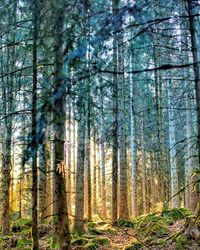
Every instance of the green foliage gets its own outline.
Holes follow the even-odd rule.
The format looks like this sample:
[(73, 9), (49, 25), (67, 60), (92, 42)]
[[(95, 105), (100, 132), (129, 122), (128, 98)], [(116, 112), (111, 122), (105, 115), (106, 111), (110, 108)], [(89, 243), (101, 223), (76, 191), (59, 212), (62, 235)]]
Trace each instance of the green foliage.
[(134, 227), (134, 223), (132, 221), (123, 219), (119, 219), (121, 220), (118, 220), (117, 225), (120, 227), (124, 227), (133, 228)]
[(116, 231), (111, 225), (106, 223), (107, 222), (101, 222), (93, 223), (95, 222), (91, 222), (87, 223), (87, 230), (90, 234), (101, 235), (107, 233), (116, 233)]
[(84, 235), (80, 236), (76, 238), (72, 239), (72, 242), (71, 240), (72, 245), (79, 246), (83, 248), (81, 249), (96, 249), (101, 246), (109, 246), (110, 244), (109, 245), (109, 240), (106, 238), (96, 238), (95, 236), (87, 235)]
[(174, 221), (180, 220), (186, 218), (189, 214), (190, 216), (190, 211), (188, 209), (184, 208), (174, 208), (172, 209), (163, 211), (162, 216), (172, 217)]
[(20, 232), (26, 229), (32, 228), (31, 227), (32, 223), (31, 219), (27, 218), (22, 218), (24, 219), (20, 219), (14, 222), (13, 223), (11, 227), (12, 231), (15, 232)]
[(93, 240), (88, 242), (85, 246), (84, 249), (88, 249), (93, 250), (97, 249), (102, 246), (109, 246), (110, 244), (108, 239), (106, 238), (94, 238)]
[(31, 236), (31, 228), (26, 228), (28, 229), (25, 229), (21, 231), (22, 235), (27, 236)]
[(170, 221), (171, 222), (168, 218), (168, 220), (160, 215), (150, 214), (149, 215), (140, 217), (136, 222), (135, 229), (141, 233), (145, 236), (148, 236), (155, 235), (163, 237), (167, 232)]
[(108, 246), (110, 244), (108, 238), (95, 238), (92, 240), (92, 244), (93, 243), (99, 246)]
[(96, 227), (96, 223), (92, 222), (88, 222), (87, 224), (87, 228), (90, 229), (92, 229)]
[(89, 240), (87, 238), (83, 237), (78, 237), (80, 238), (73, 239), (71, 243), (73, 244), (71, 245), (76, 245), (83, 246), (87, 244)]
[(59, 249), (59, 243), (57, 242), (53, 242), (51, 246), (53, 250), (54, 249)]
[(176, 249), (179, 250), (185, 250), (186, 248), (186, 246), (188, 242), (188, 240), (185, 234), (182, 234), (178, 236), (176, 240)]
[(0, 249), (3, 249), (4, 245), (4, 242), (2, 238), (0, 238)]
[(134, 243), (129, 245), (124, 248), (124, 250), (137, 250), (142, 249), (143, 245), (141, 243), (137, 242), (138, 243)]
[(25, 241), (22, 239), (18, 239), (17, 244), (17, 248), (20, 249), (24, 249), (24, 248), (26, 245)]

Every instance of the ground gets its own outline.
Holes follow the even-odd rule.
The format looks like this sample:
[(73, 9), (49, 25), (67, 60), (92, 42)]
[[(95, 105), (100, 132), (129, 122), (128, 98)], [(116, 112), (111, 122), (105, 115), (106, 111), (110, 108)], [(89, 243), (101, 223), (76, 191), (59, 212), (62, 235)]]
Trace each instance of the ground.
[[(95, 222), (86, 222), (85, 232), (81, 235), (74, 232), (71, 234), (72, 250), (80, 249), (96, 249), (103, 250), (110, 249), (135, 250), (139, 249), (166, 250), (200, 250), (200, 227), (199, 218), (192, 216), (188, 210), (183, 208), (181, 209), (174, 209), (168, 210), (158, 213), (152, 213), (141, 216), (133, 220), (119, 220), (117, 224), (113, 226), (107, 221), (99, 220)], [(12, 232), (8, 235), (0, 235), (0, 249), (4, 250), (17, 249), (30, 250), (32, 242), (31, 237), (31, 223), (30, 219), (21, 219), (13, 222), (12, 227)], [(55, 245), (52, 249), (51, 237), (52, 227), (51, 223), (47, 223), (39, 226), (40, 246), (40, 250), (44, 250), (57, 249)]]

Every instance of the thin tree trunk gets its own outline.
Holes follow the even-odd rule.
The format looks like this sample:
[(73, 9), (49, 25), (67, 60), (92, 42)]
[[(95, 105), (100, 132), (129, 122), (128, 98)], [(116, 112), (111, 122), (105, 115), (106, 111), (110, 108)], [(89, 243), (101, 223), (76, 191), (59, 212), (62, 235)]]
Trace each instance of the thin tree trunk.
[[(87, 126), (86, 143), (86, 152), (87, 176), (87, 211), (88, 211), (87, 216), (88, 220), (91, 221), (92, 219), (92, 212), (91, 195), (91, 162), (90, 164), (91, 146), (90, 137), (91, 131), (91, 117), (90, 119), (91, 113), (91, 106), (90, 101), (91, 103), (90, 96), (90, 86), (89, 87), (88, 96), (87, 105), (86, 114), (87, 122)], [(88, 84), (90, 85), (90, 83)]]
[(168, 106), (169, 124), (169, 141), (170, 159), (170, 163), (171, 181), (171, 188), (172, 204), (172, 208), (178, 208), (179, 206), (179, 195), (175, 195), (178, 193), (178, 175), (176, 162), (176, 158), (175, 139), (175, 134), (174, 115), (173, 111), (172, 94), (172, 86), (173, 82), (171, 81), (170, 80), (170, 84), (168, 80), (167, 92), (168, 90)]
[(93, 210), (95, 215), (97, 212), (97, 163), (96, 148), (96, 132), (94, 129), (94, 139), (93, 137), (94, 141), (93, 145), (94, 155), (94, 159), (93, 159), (94, 161), (93, 166), (94, 164), (94, 169), (93, 184)]
[(75, 208), (75, 212), (74, 227), (77, 232), (83, 232), (84, 230), (84, 168), (85, 148), (85, 111), (83, 106), (83, 108), (81, 107), (83, 103), (82, 102), (81, 97), (79, 97), (78, 108), (77, 106), (78, 112), (78, 135), (77, 150), (76, 179), (76, 187)]
[[(144, 125), (143, 118), (142, 116), (141, 118), (141, 143), (142, 159), (142, 195), (143, 213), (146, 214), (147, 212), (147, 199), (146, 195), (147, 197), (146, 188), (146, 158), (144, 146)], [(143, 116), (143, 114), (141, 115)]]
[[(133, 80), (133, 76), (131, 75), (129, 80), (130, 84), (130, 128), (131, 134), (130, 138), (131, 144), (131, 162), (132, 180), (132, 213), (133, 217), (136, 217), (137, 215), (137, 189), (136, 162), (136, 156), (135, 137), (135, 119), (134, 100), (134, 93)], [(130, 60), (130, 72), (132, 69), (133, 59), (131, 53)]]
[[(114, 74), (113, 77), (113, 131), (112, 152), (112, 223), (116, 223), (116, 222), (118, 218), (118, 83), (117, 74)], [(117, 72), (118, 65), (117, 64), (117, 36), (118, 35), (114, 34), (113, 39), (113, 66), (114, 72)], [(112, 0), (112, 6), (113, 16), (115, 17), (118, 7), (118, 1), (116, 0)]]
[(101, 188), (102, 186), (102, 218), (105, 219), (106, 219), (107, 215), (106, 203), (106, 184), (105, 167), (105, 141), (104, 124), (104, 118), (103, 107), (104, 103), (103, 97), (102, 86), (99, 86), (99, 93), (100, 111), (100, 136), (101, 154), (101, 170), (102, 174), (101, 175), (102, 179), (102, 183)]
[(72, 174), (70, 173), (72, 172), (71, 165), (72, 167), (71, 160), (71, 99), (72, 98), (68, 97), (68, 110), (69, 114), (68, 119), (68, 135), (67, 152), (67, 160), (68, 158), (67, 167), (68, 165), (67, 172), (67, 194), (68, 200), (67, 205), (68, 203), (68, 208), (69, 214), (72, 214), (72, 190), (71, 186), (72, 186), (71, 178)]
[(37, 123), (37, 49), (38, 27), (38, 12), (39, 8), (38, 4), (38, 0), (37, 0), (33, 2), (33, 53), (33, 72), (32, 101), (32, 129), (31, 133), (32, 139), (32, 188), (32, 230), (33, 246), (33, 250), (39, 250), (38, 228), (38, 209), (37, 211), (38, 199), (37, 195), (38, 189), (38, 182), (37, 161), (37, 141), (36, 137)]
[[(120, 180), (119, 211), (119, 218), (125, 219), (128, 218), (128, 201), (127, 196), (128, 198), (127, 191), (127, 172), (126, 151), (126, 139), (125, 126), (126, 122), (125, 117), (125, 78), (124, 74), (120, 74), (118, 77), (118, 127), (119, 147), (119, 151), (120, 173)], [(119, 72), (124, 72), (124, 57), (123, 38), (123, 34), (119, 34), (118, 37), (118, 68)]]

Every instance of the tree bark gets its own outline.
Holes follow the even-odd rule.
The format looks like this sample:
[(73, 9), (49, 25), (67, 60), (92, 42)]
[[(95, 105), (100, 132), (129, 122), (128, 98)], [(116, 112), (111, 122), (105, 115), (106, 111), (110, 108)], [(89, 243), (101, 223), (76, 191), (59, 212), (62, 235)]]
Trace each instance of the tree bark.
[(170, 162), (171, 182), (171, 190), (172, 204), (172, 208), (178, 208), (180, 204), (179, 203), (179, 195), (177, 195), (178, 191), (179, 191), (178, 186), (178, 173), (176, 161), (176, 157), (175, 140), (175, 132), (174, 115), (173, 111), (172, 94), (172, 89), (173, 83), (171, 80), (170, 82), (168, 81), (167, 89), (168, 97), (168, 105), (169, 125), (169, 150)]
[(63, 36), (64, 14), (65, 5), (63, 1), (60, 0), (55, 3), (53, 1), (52, 5), (54, 12), (53, 20), (55, 20), (54, 31), (53, 30), (54, 42), (54, 84), (53, 103), (53, 107), (52, 111), (53, 117), (54, 144), (53, 156), (54, 160), (54, 170), (55, 178), (54, 182), (55, 186), (54, 188), (55, 192), (54, 199), (54, 209), (53, 213), (55, 217), (54, 230), (54, 244), (59, 244), (59, 250), (66, 250), (70, 249), (70, 238), (69, 225), (67, 204), (66, 191), (66, 180), (65, 176), (64, 155), (65, 133), (66, 111), (66, 88), (64, 85), (64, 74), (69, 73), (67, 68), (67, 72), (62, 72), (63, 68)]
[[(113, 74), (113, 131), (112, 152), (112, 223), (116, 223), (116, 222), (118, 218), (118, 83), (117, 74)], [(118, 67), (117, 60), (117, 36), (118, 35), (114, 34), (113, 39), (113, 72), (117, 72)], [(112, 0), (112, 4), (113, 18), (116, 15), (118, 7), (118, 0)]]
[(77, 150), (76, 179), (76, 188), (75, 207), (75, 211), (74, 228), (77, 232), (81, 232), (80, 233), (84, 231), (84, 168), (85, 148), (85, 109), (82, 98), (80, 97), (79, 96), (78, 107), (77, 106), (78, 114), (78, 135)]

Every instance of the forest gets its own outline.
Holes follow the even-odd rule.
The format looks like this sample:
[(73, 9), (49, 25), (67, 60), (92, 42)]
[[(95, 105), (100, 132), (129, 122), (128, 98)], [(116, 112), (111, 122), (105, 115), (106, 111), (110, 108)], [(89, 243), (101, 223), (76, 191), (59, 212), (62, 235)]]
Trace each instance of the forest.
[(200, 0), (22, 0), (0, 0), (0, 249), (5, 250), (13, 249), (34, 250), (118, 249), (127, 250), (147, 249), (156, 250), (200, 250)]

